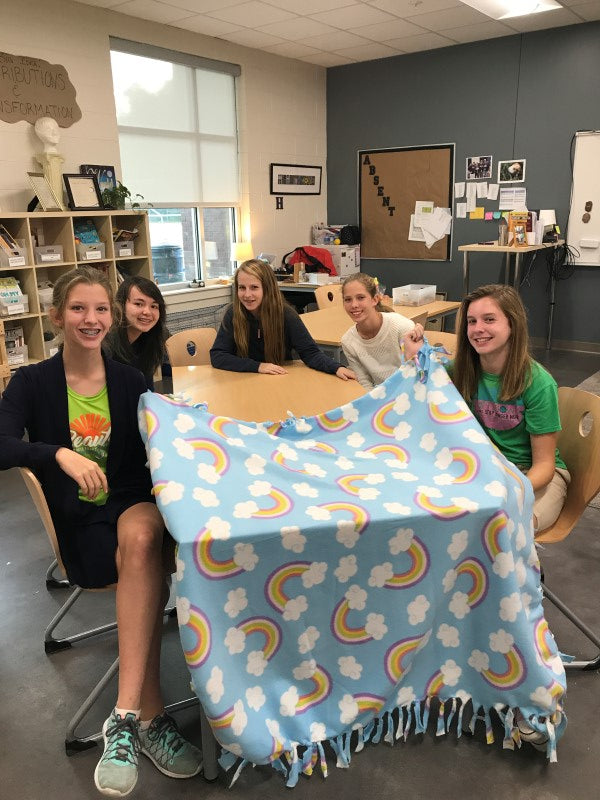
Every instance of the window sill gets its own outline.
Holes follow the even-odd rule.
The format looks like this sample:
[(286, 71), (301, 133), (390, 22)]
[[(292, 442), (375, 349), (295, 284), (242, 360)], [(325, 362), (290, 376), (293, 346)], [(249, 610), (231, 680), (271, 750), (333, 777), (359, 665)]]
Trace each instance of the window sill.
[(217, 283), (203, 287), (190, 287), (168, 291), (161, 290), (168, 310), (186, 310), (183, 306), (198, 307), (210, 306), (220, 303), (230, 303), (232, 294), (232, 285)]

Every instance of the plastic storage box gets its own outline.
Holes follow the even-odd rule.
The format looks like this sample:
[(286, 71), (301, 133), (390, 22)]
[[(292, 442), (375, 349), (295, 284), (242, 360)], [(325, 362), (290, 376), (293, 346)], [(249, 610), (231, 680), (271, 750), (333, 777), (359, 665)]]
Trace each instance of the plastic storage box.
[(417, 306), (429, 303), (435, 301), (436, 285), (409, 284), (404, 286), (393, 288), (393, 303), (399, 305), (406, 305)]

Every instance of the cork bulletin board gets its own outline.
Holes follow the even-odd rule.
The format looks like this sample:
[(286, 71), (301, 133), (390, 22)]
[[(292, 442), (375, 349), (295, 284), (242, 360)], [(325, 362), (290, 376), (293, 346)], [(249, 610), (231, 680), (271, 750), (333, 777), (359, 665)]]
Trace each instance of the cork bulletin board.
[(445, 236), (430, 248), (426, 247), (425, 243), (408, 239), (410, 220), (417, 201), (431, 201), (437, 206), (452, 209), (454, 173), (454, 144), (358, 151), (361, 243), (361, 258), (373, 259), (451, 260), (451, 235)]

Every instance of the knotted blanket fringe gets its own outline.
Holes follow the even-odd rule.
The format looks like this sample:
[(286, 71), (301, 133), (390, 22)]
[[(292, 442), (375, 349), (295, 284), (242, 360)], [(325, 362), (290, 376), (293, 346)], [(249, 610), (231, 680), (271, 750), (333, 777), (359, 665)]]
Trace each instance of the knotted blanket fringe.
[[(428, 697), (385, 713), (381, 716), (372, 720), (365, 726), (358, 724), (336, 737), (306, 745), (291, 742), (291, 749), (285, 751), (276, 759), (271, 762), (271, 766), (284, 774), (287, 788), (295, 787), (301, 774), (310, 777), (319, 761), (323, 777), (327, 778), (328, 768), (323, 743), (327, 742), (334, 752), (337, 768), (349, 768), (351, 761), (351, 737), (356, 732), (355, 753), (360, 752), (368, 742), (376, 745), (382, 740), (392, 746), (397, 739), (407, 740), (409, 734), (425, 734), (428, 727), (432, 698)], [(490, 709), (478, 704), (467, 725), (463, 726), (464, 711), (474, 705), (470, 701), (466, 703), (455, 697), (439, 703), (436, 727), (436, 736), (446, 735), (454, 728), (459, 739), (464, 731), (473, 734), (478, 720), (484, 723), (487, 744), (493, 744), (495, 740), (492, 728), (491, 711), (495, 712), (504, 728), (503, 749), (514, 750), (515, 745), (520, 748), (522, 743), (516, 721), (520, 713), (519, 709), (497, 705)], [(547, 733), (546, 756), (551, 763), (556, 762), (556, 724), (566, 725), (565, 715), (559, 712), (559, 718), (542, 720), (531, 719), (527, 721), (537, 730)], [(229, 786), (236, 782), (243, 768), (252, 762), (238, 757), (228, 751), (224, 751), (218, 762), (226, 772), (239, 762)], [(300, 757), (297, 751), (305, 747)]]

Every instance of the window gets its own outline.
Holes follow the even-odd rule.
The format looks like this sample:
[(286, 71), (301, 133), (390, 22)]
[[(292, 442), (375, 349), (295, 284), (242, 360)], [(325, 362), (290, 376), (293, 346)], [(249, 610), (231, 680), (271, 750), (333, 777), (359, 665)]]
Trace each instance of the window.
[(134, 194), (140, 194), (152, 205), (149, 209), (150, 232), (155, 278), (158, 284), (171, 284), (174, 289), (195, 280), (227, 276), (232, 274), (231, 243), (236, 240), (236, 227), (239, 211), (239, 183), (235, 77), (240, 74), (239, 66), (111, 38), (111, 60), (122, 166), (123, 182)]

